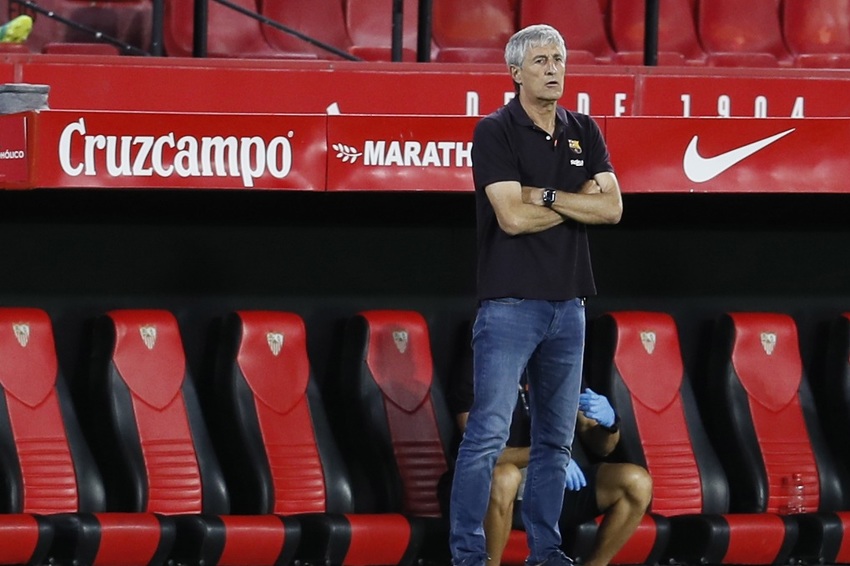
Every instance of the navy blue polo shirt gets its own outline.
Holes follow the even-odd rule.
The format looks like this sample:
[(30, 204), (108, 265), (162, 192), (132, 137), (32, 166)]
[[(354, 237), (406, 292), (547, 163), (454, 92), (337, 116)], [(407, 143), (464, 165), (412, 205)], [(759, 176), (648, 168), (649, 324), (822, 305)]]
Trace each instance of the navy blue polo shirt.
[(599, 172), (613, 172), (607, 148), (598, 125), (588, 116), (557, 107), (555, 131), (553, 137), (534, 124), (520, 104), (518, 97), (478, 122), (474, 132), (472, 154), (477, 213), (478, 260), (477, 271), (479, 300), (508, 297), (548, 300), (564, 300), (596, 294), (585, 224), (570, 220), (539, 233), (510, 236), (499, 227), (492, 205), (483, 190), (490, 184), (502, 181), (515, 181), (524, 186), (555, 188), (562, 191), (577, 192), (583, 183)]

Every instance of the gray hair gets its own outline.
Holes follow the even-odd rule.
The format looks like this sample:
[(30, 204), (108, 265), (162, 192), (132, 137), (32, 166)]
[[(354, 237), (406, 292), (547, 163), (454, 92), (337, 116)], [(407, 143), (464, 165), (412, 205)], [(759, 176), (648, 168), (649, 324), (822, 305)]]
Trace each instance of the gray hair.
[(564, 39), (558, 31), (551, 26), (544, 24), (536, 24), (524, 28), (516, 32), (509, 40), (505, 49), (505, 61), (510, 68), (512, 66), (521, 67), (525, 56), (528, 51), (533, 48), (554, 44), (559, 50), (562, 56), (566, 59), (566, 47)]

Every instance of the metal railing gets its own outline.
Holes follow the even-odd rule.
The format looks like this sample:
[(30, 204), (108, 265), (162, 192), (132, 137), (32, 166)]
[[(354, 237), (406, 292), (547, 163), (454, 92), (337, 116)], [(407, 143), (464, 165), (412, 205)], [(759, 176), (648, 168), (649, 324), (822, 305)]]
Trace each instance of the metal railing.
[[(296, 37), (304, 41), (348, 60), (359, 61), (360, 59), (334, 46), (327, 44), (272, 19), (233, 3), (228, 0), (212, 0), (228, 8), (268, 26)], [(206, 57), (207, 53), (208, 15), (208, 6), (209, 0), (195, 0), (193, 47), (193, 57)]]
[[(214, 1), (240, 14), (254, 19), (267, 26), (288, 34), (347, 60), (359, 61), (359, 58), (263, 15), (235, 4), (229, 0), (194, 0), (193, 43), (193, 57), (207, 57), (207, 49), (209, 2)], [(163, 56), (164, 0), (152, 0), (152, 24), (150, 49), (146, 51), (88, 26), (64, 17), (40, 6), (34, 0), (8, 0), (11, 14), (13, 5), (46, 16), (74, 29), (89, 35), (94, 39), (116, 46), (123, 54)], [(644, 65), (655, 67), (658, 63), (658, 40), (659, 0), (645, 0), (645, 22)], [(433, 0), (418, 0), (417, 62), (430, 62), (433, 9)], [(392, 21), (391, 58), (394, 62), (401, 61), (403, 56), (403, 22), (404, 0), (393, 0), (391, 17)]]
[[(17, 6), (22, 13), (39, 14), (57, 21), (73, 29), (89, 35), (95, 40), (110, 44), (118, 48), (120, 52), (135, 55), (152, 55), (154, 46), (159, 45), (159, 55), (162, 54), (161, 42), (162, 22), (162, 15), (158, 16), (160, 21), (158, 41), (157, 45), (153, 38), (150, 52), (130, 44), (94, 28), (67, 18), (41, 6), (36, 2), (29, 0), (9, 0), (10, 15), (13, 10), (13, 6)], [(162, 12), (162, 5), (165, 0), (153, 0), (153, 12), (156, 14), (158, 3), (160, 15)]]

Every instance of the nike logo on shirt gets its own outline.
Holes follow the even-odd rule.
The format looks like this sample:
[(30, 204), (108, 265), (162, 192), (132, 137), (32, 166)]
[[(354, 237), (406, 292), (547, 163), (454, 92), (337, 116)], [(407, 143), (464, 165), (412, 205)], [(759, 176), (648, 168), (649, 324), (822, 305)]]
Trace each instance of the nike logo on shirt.
[(711, 180), (735, 165), (783, 137), (793, 132), (795, 127), (772, 136), (731, 150), (712, 157), (707, 158), (700, 155), (697, 146), (699, 136), (693, 136), (684, 154), (684, 171), (688, 179), (696, 183), (701, 183)]

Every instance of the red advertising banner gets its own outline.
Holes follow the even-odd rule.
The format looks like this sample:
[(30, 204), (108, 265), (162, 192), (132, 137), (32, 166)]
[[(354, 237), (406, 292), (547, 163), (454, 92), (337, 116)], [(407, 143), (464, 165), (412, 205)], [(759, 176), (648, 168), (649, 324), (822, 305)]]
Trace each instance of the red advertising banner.
[(10, 188), (26, 187), (28, 183), (29, 162), (30, 156), (27, 144), (27, 124), (32, 114), (26, 113), (0, 116), (0, 186)]
[(6, 62), (2, 62), (0, 65), (0, 83), (9, 83), (14, 81), (14, 76), (15, 66)]
[(850, 119), (731, 119), (620, 118), (606, 120), (606, 135), (612, 159), (624, 192), (637, 193), (685, 192), (726, 193), (740, 192), (811, 193), (849, 192), (847, 181), (850, 176), (850, 161), (846, 157), (845, 143), (850, 142)]
[[(472, 134), (479, 117), (388, 115), (255, 115), (49, 111), (0, 116), (0, 188), (98, 188), (379, 191), (472, 191)], [(844, 147), (850, 138), (850, 118), (676, 118), (623, 117), (599, 119), (624, 193), (753, 193), (758, 192), (849, 193), (850, 164)]]
[(842, 94), (850, 85), (846, 77), (824, 78), (801, 75), (777, 74), (773, 76), (710, 75), (678, 76), (647, 76), (642, 78), (638, 101), (631, 115), (640, 116), (719, 117), (781, 118), (826, 117), (850, 117), (850, 97)]
[(37, 152), (31, 157), (33, 187), (260, 189), (290, 189), (323, 190), (325, 186), (326, 117), (321, 115), (259, 115), (48, 111), (35, 114), (30, 129)]
[(328, 121), (328, 190), (471, 191), (473, 186), (471, 171), (472, 132), (479, 118), (434, 116), (329, 116)]

